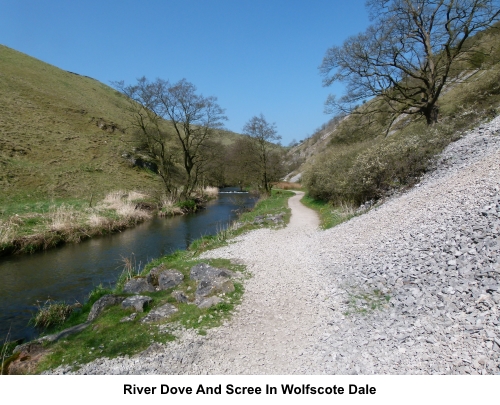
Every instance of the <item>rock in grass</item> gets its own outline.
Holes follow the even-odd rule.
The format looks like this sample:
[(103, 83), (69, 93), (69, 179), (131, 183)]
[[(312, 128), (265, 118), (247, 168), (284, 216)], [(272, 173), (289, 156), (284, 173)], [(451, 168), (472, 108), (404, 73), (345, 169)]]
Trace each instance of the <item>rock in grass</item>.
[(197, 291), (196, 292), (196, 296), (202, 297), (206, 297), (213, 294), (221, 293), (225, 294), (234, 291), (235, 289), (233, 282), (229, 280), (225, 279), (216, 279), (212, 280), (201, 280), (198, 285)]
[(168, 303), (164, 305), (154, 309), (140, 322), (145, 323), (160, 321), (169, 317), (173, 314), (179, 310), (173, 305)]
[(184, 275), (180, 272), (176, 270), (166, 270), (161, 273), (158, 277), (158, 285), (161, 290), (166, 290), (174, 287), (181, 283), (184, 279)]
[(145, 307), (151, 303), (153, 301), (152, 298), (146, 296), (142, 296), (136, 295), (138, 296), (134, 296), (126, 298), (122, 303), (122, 308), (126, 309), (133, 308), (139, 312), (143, 312)]
[(188, 302), (188, 299), (186, 295), (181, 291), (175, 291), (170, 295), (175, 298), (177, 302), (186, 303)]
[(147, 279), (148, 283), (153, 285), (154, 286), (158, 286), (158, 278), (161, 272), (162, 272), (166, 269), (164, 263), (160, 265), (155, 267), (151, 269), (149, 275), (148, 273)]
[(98, 317), (103, 310), (107, 307), (120, 304), (124, 299), (124, 297), (117, 296), (109, 294), (98, 299), (93, 305), (87, 318), (87, 322), (91, 322)]
[(216, 296), (213, 296), (211, 297), (199, 300), (199, 303), (197, 304), (198, 308), (203, 309), (209, 308), (217, 304), (223, 301), (222, 300), (221, 298)]
[(130, 315), (122, 318), (120, 321), (120, 323), (126, 322), (130, 322), (134, 320), (137, 316), (137, 313), (135, 312)]
[(230, 271), (226, 269), (213, 267), (205, 263), (201, 263), (192, 267), (190, 271), (190, 278), (197, 281), (204, 280), (212, 280), (218, 278), (231, 278), (234, 274)]
[(152, 284), (148, 283), (148, 279), (140, 277), (142, 278), (133, 278), (126, 282), (123, 288), (123, 292), (136, 294), (146, 292), (154, 292), (155, 288)]

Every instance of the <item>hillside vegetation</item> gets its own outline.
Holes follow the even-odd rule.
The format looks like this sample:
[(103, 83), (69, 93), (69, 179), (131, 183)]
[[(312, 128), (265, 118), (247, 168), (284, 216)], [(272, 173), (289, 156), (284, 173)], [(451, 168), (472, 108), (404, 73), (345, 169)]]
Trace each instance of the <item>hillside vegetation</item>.
[[(410, 186), (418, 181), (421, 176), (432, 164), (432, 158), (451, 142), (457, 139), (467, 130), (482, 122), (497, 116), (500, 105), (500, 33), (498, 25), (488, 30), (480, 33), (471, 39), (468, 45), (479, 45), (480, 52), (475, 52), (472, 57), (462, 59), (456, 68), (439, 102), (440, 116), (437, 124), (428, 127), (423, 117), (401, 115), (388, 130), (390, 122), (389, 114), (379, 113), (369, 115), (357, 114), (336, 117), (322, 127), (312, 136), (290, 150), (288, 156), (298, 167), (294, 173), (303, 172), (302, 182), (309, 191), (311, 197), (338, 205), (358, 205), (370, 200), (377, 200), (398, 188)], [(370, 104), (379, 102), (375, 99), (357, 108), (360, 113)]]
[[(0, 254), (12, 251), (29, 251), (41, 247), (49, 247), (64, 241), (77, 241), (84, 237), (123, 228), (149, 216), (147, 212), (133, 209), (141, 202), (162, 204), (163, 188), (161, 180), (151, 169), (130, 124), (129, 102), (123, 94), (92, 78), (65, 71), (4, 46), (0, 46)], [(221, 129), (216, 140), (225, 145), (230, 145), (241, 136)]]

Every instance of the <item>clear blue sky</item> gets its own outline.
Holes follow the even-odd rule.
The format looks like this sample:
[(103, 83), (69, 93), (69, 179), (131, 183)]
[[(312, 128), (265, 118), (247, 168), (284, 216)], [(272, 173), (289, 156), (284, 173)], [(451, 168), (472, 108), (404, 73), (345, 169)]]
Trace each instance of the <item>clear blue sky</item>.
[(161, 78), (176, 81), (184, 78), (196, 85), (199, 91), (206, 96), (215, 95), (229, 118), (225, 126), (238, 133), (251, 117), (263, 113), (268, 121), (275, 122), (285, 145), (293, 139), (301, 140), (330, 118), (323, 113), (323, 104), (329, 92), (341, 92), (341, 88), (323, 88), (318, 68), (328, 47), (340, 44), (349, 36), (365, 30), (369, 22), (364, 0), (337, 1), (315, 0), (231, 0), (141, 0), (100, 1), (92, 0), (2, 0), (0, 4), (0, 43), (63, 69), (89, 76), (107, 84), (118, 79), (132, 84), (138, 77)]

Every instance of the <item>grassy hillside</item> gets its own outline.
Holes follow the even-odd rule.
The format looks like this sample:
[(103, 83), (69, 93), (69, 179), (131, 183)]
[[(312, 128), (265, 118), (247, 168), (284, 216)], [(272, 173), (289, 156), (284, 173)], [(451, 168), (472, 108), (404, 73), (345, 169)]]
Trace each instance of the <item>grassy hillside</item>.
[[(387, 131), (390, 120), (389, 114), (355, 115), (333, 119), (309, 138), (289, 151), (289, 157), (302, 165), (295, 172), (303, 172), (303, 183), (314, 198), (329, 201), (336, 205), (358, 205), (368, 200), (376, 200), (396, 189), (413, 185), (432, 164), (432, 158), (451, 142), (460, 137), (462, 132), (496, 116), (500, 110), (500, 31), (497, 26), (470, 39), (469, 45), (478, 45), (482, 52), (475, 53), (472, 58), (463, 58), (457, 66), (439, 101), (440, 115), (438, 124), (427, 126), (424, 117), (413, 115), (401, 115)], [(367, 106), (380, 102), (376, 99), (368, 102)], [(358, 111), (363, 111), (366, 106), (360, 106)]]
[[(135, 157), (144, 158), (129, 126), (128, 100), (116, 90), (91, 78), (62, 70), (4, 46), (0, 45), (0, 254), (13, 251), (31, 251), (38, 248), (51, 246), (66, 241), (77, 241), (84, 237), (124, 228), (149, 216), (147, 212), (137, 212), (134, 208), (138, 201), (150, 200), (161, 201), (163, 184), (157, 175), (130, 162)], [(220, 131), (218, 141), (226, 146), (241, 136), (228, 131)]]
[(121, 157), (121, 153), (129, 148), (130, 137), (127, 133), (126, 99), (111, 88), (93, 79), (64, 71), (6, 47), (0, 45), (0, 186), (2, 190), (0, 197), (0, 205), (23, 201), (33, 201), (41, 199), (80, 198), (101, 197), (113, 189), (141, 189), (157, 186), (157, 180), (151, 175), (142, 170), (134, 169)]

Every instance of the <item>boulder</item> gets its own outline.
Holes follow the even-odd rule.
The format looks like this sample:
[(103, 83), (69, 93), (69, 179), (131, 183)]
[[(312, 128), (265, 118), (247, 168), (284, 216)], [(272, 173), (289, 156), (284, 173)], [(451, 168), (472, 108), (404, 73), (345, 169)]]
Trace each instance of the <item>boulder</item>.
[(161, 306), (150, 311), (150, 313), (140, 322), (145, 323), (160, 321), (169, 317), (173, 314), (179, 310), (173, 305), (168, 303)]
[(190, 278), (197, 281), (204, 280), (212, 280), (218, 278), (231, 278), (234, 274), (230, 271), (226, 269), (213, 267), (205, 263), (199, 263), (191, 268), (190, 273)]
[(203, 309), (209, 308), (217, 304), (223, 301), (222, 300), (221, 298), (216, 296), (212, 296), (212, 297), (200, 299), (197, 304), (198, 308)]
[(222, 293), (226, 293), (234, 291), (235, 289), (234, 285), (232, 281), (226, 279), (222, 279), (218, 278), (219, 279), (205, 280), (201, 280), (198, 285), (198, 287), (196, 292), (196, 296), (202, 297), (206, 297), (213, 294)]
[(124, 297), (117, 296), (110, 294), (102, 297), (97, 300), (93, 305), (87, 318), (87, 322), (91, 322), (98, 317), (103, 310), (107, 307), (120, 304), (124, 299)]
[(188, 302), (188, 299), (186, 295), (181, 291), (175, 291), (170, 295), (175, 298), (177, 302), (186, 303)]
[(136, 296), (129, 297), (124, 300), (121, 305), (123, 309), (127, 309), (132, 308), (139, 312), (143, 312), (145, 307), (151, 303), (153, 301), (152, 298), (145, 296), (136, 295)]
[(152, 284), (148, 283), (148, 279), (141, 277), (137, 278), (133, 278), (126, 282), (123, 288), (123, 292), (128, 293), (137, 294), (145, 292), (154, 292), (155, 288)]
[(166, 270), (161, 273), (158, 277), (158, 285), (160, 290), (166, 290), (174, 287), (181, 283), (184, 279), (184, 275), (180, 272), (176, 270)]
[(14, 353), (19, 353), (12, 362), (6, 361), (7, 370), (7, 374), (13, 375), (28, 374), (34, 373), (39, 362), (44, 356), (46, 353), (46, 349), (44, 348), (42, 343), (38, 341), (34, 341), (15, 348), (22, 347), (18, 351), (14, 351)]
[(166, 268), (164, 264), (155, 267), (151, 269), (149, 275), (148, 273), (147, 279), (148, 283), (154, 285), (154, 286), (158, 286), (158, 278), (159, 274), (165, 270), (166, 270)]

